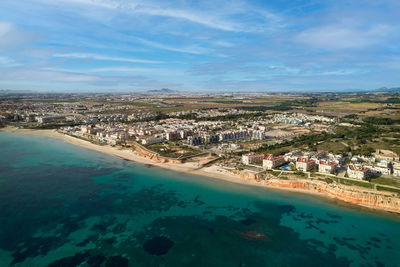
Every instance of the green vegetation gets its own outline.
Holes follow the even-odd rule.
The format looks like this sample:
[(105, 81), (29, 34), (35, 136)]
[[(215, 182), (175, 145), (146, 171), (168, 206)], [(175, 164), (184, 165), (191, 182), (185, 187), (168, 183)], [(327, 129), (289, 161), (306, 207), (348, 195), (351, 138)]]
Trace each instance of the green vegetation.
[(384, 177), (380, 176), (382, 177), (373, 178), (371, 181), (371, 183), (373, 183), (381, 185), (386, 185), (390, 186), (399, 187), (400, 189), (400, 180), (397, 178), (388, 178)]
[(340, 184), (352, 186), (358, 186), (370, 189), (373, 189), (374, 187), (374, 185), (368, 182), (361, 181), (357, 181), (348, 179), (345, 179), (337, 177), (329, 177), (329, 179), (334, 181)]
[(377, 125), (391, 125), (399, 121), (396, 121), (390, 118), (374, 117), (366, 117), (364, 120), (365, 123)]
[(165, 144), (161, 143), (159, 144), (155, 144), (147, 145), (146, 148), (157, 153), (162, 156), (166, 157), (175, 158), (182, 158), (192, 156), (201, 153), (201, 151), (193, 149), (189, 147), (185, 146), (179, 146), (172, 144)]
[(325, 181), (329, 184), (333, 183), (335, 181), (331, 178), (326, 178)]
[(299, 176), (306, 177), (307, 177), (307, 174), (303, 172), (297, 171), (295, 171), (294, 174)]
[(376, 190), (382, 191), (386, 191), (396, 193), (400, 195), (400, 189), (391, 188), (382, 186), (377, 185), (379, 186), (375, 187), (378, 189)]
[(277, 176), (282, 172), (278, 171), (270, 170), (266, 170), (266, 172), (275, 176)]
[[(335, 128), (335, 133), (328, 133), (324, 132), (320, 134), (316, 134), (302, 135), (286, 141), (272, 145), (265, 144), (256, 150), (257, 153), (271, 153), (277, 155), (285, 153), (295, 149), (299, 149), (315, 151), (317, 150), (331, 152), (346, 155), (351, 152), (354, 155), (370, 155), (378, 148), (391, 150), (397, 153), (400, 153), (400, 143), (398, 139), (398, 134), (400, 133), (400, 129), (396, 128), (385, 128), (367, 123), (363, 123), (360, 127), (347, 127), (339, 126)], [(382, 138), (386, 136), (389, 138)]]

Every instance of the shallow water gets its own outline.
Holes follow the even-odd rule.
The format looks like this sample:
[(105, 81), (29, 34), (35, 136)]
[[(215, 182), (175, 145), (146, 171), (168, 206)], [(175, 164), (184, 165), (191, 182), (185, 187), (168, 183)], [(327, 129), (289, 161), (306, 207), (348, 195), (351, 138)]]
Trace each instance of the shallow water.
[(336, 205), (331, 201), (312, 196), (275, 191), (196, 176), (188, 175), (126, 161), (74, 146), (51, 138), (0, 132), (0, 266), (237, 266), (400, 266), (400, 218), (396, 216), (345, 205)]

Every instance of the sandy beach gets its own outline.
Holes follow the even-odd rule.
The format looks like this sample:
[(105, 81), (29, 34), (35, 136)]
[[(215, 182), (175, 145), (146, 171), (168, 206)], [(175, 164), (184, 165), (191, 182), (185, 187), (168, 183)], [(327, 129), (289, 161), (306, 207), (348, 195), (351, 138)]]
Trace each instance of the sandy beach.
[[(107, 145), (97, 145), (81, 139), (57, 132), (56, 130), (44, 130), (22, 129), (9, 126), (4, 128), (0, 129), (2, 131), (13, 133), (44, 136), (61, 140), (71, 144), (119, 158), (142, 164), (150, 164), (154, 166), (175, 171), (176, 172), (196, 175), (208, 178), (223, 180), (228, 182), (260, 187), (264, 187), (276, 191), (286, 191), (310, 195), (328, 200), (331, 200), (338, 204), (345, 205), (355, 205), (346, 201), (334, 198), (326, 194), (314, 191), (307, 190), (299, 188), (281, 187), (272, 186), (264, 183), (246, 179), (233, 175), (228, 171), (215, 165), (198, 169), (197, 163), (189, 162), (181, 164), (169, 163), (164, 163), (154, 162), (148, 159), (138, 155), (132, 150), (119, 147), (114, 147)], [(357, 206), (384, 211), (390, 211), (383, 208), (358, 204), (356, 204)]]

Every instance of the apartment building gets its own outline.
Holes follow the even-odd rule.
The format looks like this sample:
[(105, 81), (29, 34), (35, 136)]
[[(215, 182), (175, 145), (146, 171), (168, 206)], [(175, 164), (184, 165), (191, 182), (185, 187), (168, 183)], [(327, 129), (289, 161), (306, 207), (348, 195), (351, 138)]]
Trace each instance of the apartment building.
[(264, 157), (263, 162), (263, 168), (269, 170), (273, 169), (274, 168), (278, 167), (282, 165), (286, 162), (284, 156), (281, 156), (275, 157), (271, 154), (268, 154)]

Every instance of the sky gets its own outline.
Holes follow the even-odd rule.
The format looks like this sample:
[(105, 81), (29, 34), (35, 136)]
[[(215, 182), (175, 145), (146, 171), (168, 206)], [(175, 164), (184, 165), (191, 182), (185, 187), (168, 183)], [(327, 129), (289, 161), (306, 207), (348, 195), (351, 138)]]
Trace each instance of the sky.
[(167, 88), (184, 91), (209, 91), (213, 92), (236, 91), (261, 91), (288, 92), (329, 91), (355, 89), (373, 89), (383, 87), (400, 87), (400, 1), (396, 0), (256, 0), (252, 1), (232, 0), (228, 1), (208, 0), (187, 1), (183, 0), (144, 0), (0, 0), (0, 90), (27, 90), (61, 92), (131, 92)]

